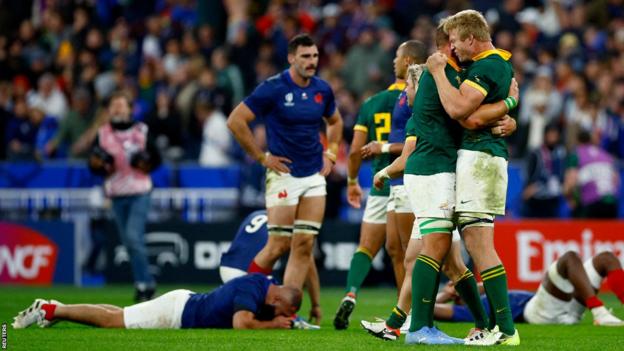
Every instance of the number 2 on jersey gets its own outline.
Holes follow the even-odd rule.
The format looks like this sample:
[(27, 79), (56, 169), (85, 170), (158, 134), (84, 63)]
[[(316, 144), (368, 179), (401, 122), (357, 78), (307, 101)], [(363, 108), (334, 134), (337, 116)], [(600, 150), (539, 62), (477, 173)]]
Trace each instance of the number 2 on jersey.
[[(374, 122), (376, 127), (375, 132), (376, 130), (376, 140), (379, 142), (386, 142), (389, 134), (391, 130), (391, 114), (386, 112), (382, 113), (374, 113)], [(386, 133), (385, 138), (383, 137)]]

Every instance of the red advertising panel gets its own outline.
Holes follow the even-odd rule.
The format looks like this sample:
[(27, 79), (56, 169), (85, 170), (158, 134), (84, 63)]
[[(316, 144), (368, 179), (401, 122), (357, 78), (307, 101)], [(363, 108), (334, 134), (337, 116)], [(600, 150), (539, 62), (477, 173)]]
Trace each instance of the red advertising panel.
[(0, 284), (5, 283), (36, 284), (51, 284), (53, 279), (57, 260), (58, 248), (56, 244), (45, 236), (37, 231), (24, 226), (10, 223), (0, 222)]
[(536, 290), (543, 276), (544, 271), (559, 257), (564, 253), (571, 250), (577, 252), (584, 261), (603, 251), (612, 251), (624, 263), (624, 222), (620, 221), (534, 221), (524, 220), (516, 222), (497, 222), (495, 229), (495, 240), (497, 251), (505, 266), (508, 276), (510, 289), (517, 289)]

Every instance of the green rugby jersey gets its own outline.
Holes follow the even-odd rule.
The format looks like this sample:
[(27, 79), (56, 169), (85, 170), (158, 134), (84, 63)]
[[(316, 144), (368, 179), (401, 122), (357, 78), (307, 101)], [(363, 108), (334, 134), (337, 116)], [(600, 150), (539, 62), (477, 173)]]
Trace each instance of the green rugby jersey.
[[(457, 156), (457, 151), (461, 139), (462, 129), (459, 124), (448, 116), (440, 100), (435, 81), (429, 71), (425, 71), (420, 78), (418, 90), (413, 104), (412, 115), (406, 126), (406, 138), (417, 137), (416, 149), (409, 157), (406, 164), (405, 174), (424, 175), (430, 175), (447, 172), (455, 172)], [(454, 61), (450, 60), (445, 68), (446, 76), (453, 86), (458, 87), (461, 83), (460, 69)]]
[[(513, 77), (513, 68), (510, 61), (511, 53), (504, 50), (496, 49), (491, 49), (483, 52), (473, 58), (473, 63), (466, 69), (464, 83), (467, 84), (481, 92), (485, 97), (482, 104), (494, 103), (503, 100), (508, 97), (510, 84)], [(479, 130), (464, 130), (461, 149), (464, 149), (484, 152), (494, 156), (498, 156), (508, 159), (508, 153), (507, 146), (504, 138), (493, 135), (488, 128)], [(512, 111), (513, 116), (517, 114), (517, 108)]]
[[(376, 141), (383, 144), (387, 142), (391, 129), (392, 111), (399, 95), (405, 88), (405, 83), (394, 83), (385, 90), (378, 93), (368, 98), (363, 104), (360, 109), (354, 130), (367, 133), (368, 141)], [(379, 171), (389, 165), (392, 159), (390, 154), (381, 154), (373, 159), (372, 164), (373, 174)], [(378, 190), (371, 186), (370, 195), (379, 196), (389, 196), (389, 182), (385, 182), (383, 189)]]

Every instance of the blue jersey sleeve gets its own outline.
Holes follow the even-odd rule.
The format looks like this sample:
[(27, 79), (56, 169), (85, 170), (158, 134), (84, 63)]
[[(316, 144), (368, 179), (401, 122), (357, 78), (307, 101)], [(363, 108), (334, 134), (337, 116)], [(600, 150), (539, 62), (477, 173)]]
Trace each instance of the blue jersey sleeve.
[(248, 108), (253, 112), (256, 117), (261, 117), (266, 114), (271, 110), (273, 103), (274, 89), (272, 89), (270, 82), (266, 81), (262, 83), (243, 101)]
[(326, 96), (326, 100), (325, 107), (323, 115), (325, 117), (331, 117), (334, 113), (336, 109), (336, 106), (334, 94), (331, 88), (332, 87), (327, 86), (327, 90), (325, 94)]

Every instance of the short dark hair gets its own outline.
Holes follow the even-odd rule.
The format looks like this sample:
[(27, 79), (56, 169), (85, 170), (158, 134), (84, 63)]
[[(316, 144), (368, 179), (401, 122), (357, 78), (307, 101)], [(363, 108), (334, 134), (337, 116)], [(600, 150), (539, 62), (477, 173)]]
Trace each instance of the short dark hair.
[(308, 47), (316, 45), (313, 39), (308, 34), (304, 33), (295, 36), (289, 41), (288, 46), (288, 53), (291, 54), (295, 53), (298, 47), (301, 46)]
[(301, 290), (291, 286), (282, 286), (282, 295), (287, 302), (288, 303), (292, 306), (296, 308), (296, 310), (299, 310), (301, 306), (302, 300), (302, 294)]
[(408, 40), (402, 44), (403, 49), (402, 50), (402, 54), (403, 56), (412, 58), (416, 63), (420, 63), (425, 62), (428, 56), (427, 53), (427, 48), (425, 44), (418, 40)]
[(587, 144), (591, 142), (591, 135), (589, 131), (585, 129), (581, 129), (578, 133), (577, 135), (577, 139), (580, 144)]

